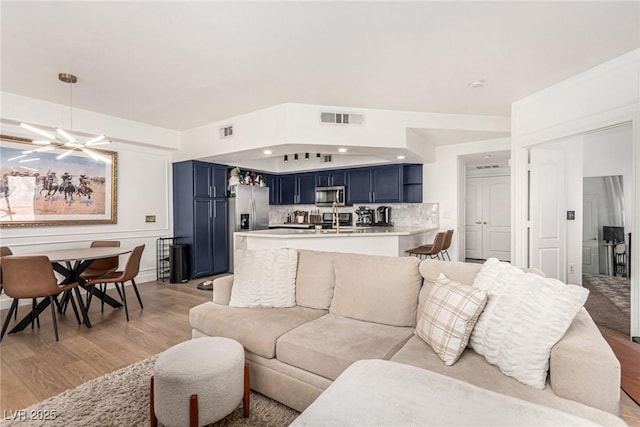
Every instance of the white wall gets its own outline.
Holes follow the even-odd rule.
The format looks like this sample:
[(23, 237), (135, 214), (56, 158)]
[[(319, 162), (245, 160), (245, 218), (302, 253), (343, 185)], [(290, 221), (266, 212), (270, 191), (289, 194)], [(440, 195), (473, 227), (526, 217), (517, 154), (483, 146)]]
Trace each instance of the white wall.
[(460, 214), (459, 196), (460, 180), (462, 180), (462, 187), (464, 187), (464, 171), (459, 168), (459, 157), (465, 155), (506, 150), (510, 149), (510, 140), (506, 138), (451, 145), (439, 146), (435, 148), (435, 162), (423, 165), (423, 201), (428, 202), (439, 202), (440, 218), (439, 222), (441, 230), (454, 229), (455, 231), (451, 248), (449, 252), (453, 260), (458, 259), (460, 240), (464, 238), (464, 216)]
[[(135, 144), (116, 143), (109, 145), (107, 149), (118, 152), (117, 224), (71, 226), (0, 228), (0, 236), (3, 246), (8, 246), (17, 254), (33, 252), (43, 249), (61, 249), (79, 247), (88, 247), (92, 240), (120, 240), (122, 246), (129, 247), (145, 244), (139, 275), (136, 282), (141, 283), (156, 280), (156, 238), (172, 236), (171, 195), (171, 152), (165, 149), (151, 148), (155, 141), (142, 139)], [(11, 118), (43, 126), (49, 123), (39, 123), (39, 102), (33, 102), (33, 115), (29, 114)], [(2, 123), (2, 133), (30, 138), (34, 137), (19, 128)], [(0, 308), (8, 308), (9, 299), (3, 293), (0, 299)], [(145, 215), (156, 215), (156, 223), (145, 223)], [(132, 133), (144, 134), (148, 126), (142, 125)], [(127, 256), (122, 256), (120, 266), (124, 266)], [(3, 98), (3, 115), (7, 100)], [(148, 134), (153, 137), (155, 131)]]

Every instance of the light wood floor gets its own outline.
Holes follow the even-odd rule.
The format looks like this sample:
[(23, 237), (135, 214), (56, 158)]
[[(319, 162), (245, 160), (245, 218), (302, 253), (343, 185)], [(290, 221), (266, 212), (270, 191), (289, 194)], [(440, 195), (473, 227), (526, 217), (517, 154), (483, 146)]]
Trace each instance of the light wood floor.
[[(126, 322), (123, 309), (114, 310), (106, 305), (104, 315), (100, 311), (100, 306), (94, 302), (89, 310), (93, 329), (78, 326), (70, 310), (58, 320), (60, 341), (55, 343), (50, 313), (47, 309), (41, 316), (41, 328), (33, 331), (28, 328), (17, 334), (6, 335), (0, 346), (0, 412), (21, 409), (99, 376), (149, 357), (191, 337), (188, 321), (189, 308), (211, 299), (211, 292), (196, 290), (196, 284), (205, 279), (201, 279), (184, 284), (170, 284), (166, 281), (138, 284), (145, 309), (140, 310), (131, 288), (127, 287), (130, 316), (130, 321)], [(631, 426), (640, 426), (640, 407), (622, 392), (622, 418)], [(19, 316), (28, 314), (28, 307), (20, 307)], [(1, 315), (3, 320), (8, 310), (4, 310)], [(115, 290), (109, 290), (110, 295), (115, 296)]]

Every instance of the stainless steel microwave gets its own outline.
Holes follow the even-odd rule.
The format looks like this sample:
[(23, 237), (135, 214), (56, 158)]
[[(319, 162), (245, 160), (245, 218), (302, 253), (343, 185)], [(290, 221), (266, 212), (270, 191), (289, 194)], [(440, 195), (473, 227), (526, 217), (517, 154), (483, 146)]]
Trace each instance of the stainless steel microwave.
[(332, 207), (335, 201), (337, 206), (347, 206), (346, 195), (346, 186), (330, 186), (328, 187), (316, 187), (315, 192), (315, 206), (328, 207)]

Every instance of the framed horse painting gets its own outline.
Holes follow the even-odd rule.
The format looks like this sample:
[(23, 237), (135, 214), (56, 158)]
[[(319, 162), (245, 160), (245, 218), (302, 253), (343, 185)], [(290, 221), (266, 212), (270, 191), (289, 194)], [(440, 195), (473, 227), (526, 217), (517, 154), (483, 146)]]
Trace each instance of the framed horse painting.
[(0, 227), (50, 226), (117, 223), (117, 153), (78, 144), (51, 143), (43, 145), (29, 139), (0, 135)]

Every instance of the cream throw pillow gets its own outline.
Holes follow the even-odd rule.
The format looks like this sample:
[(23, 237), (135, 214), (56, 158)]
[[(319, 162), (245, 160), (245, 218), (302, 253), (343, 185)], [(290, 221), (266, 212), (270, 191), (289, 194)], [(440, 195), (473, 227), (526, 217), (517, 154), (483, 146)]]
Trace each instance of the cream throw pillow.
[(423, 309), (417, 321), (416, 334), (431, 346), (438, 356), (449, 366), (456, 362), (465, 349), (475, 324), (487, 301), (487, 292), (468, 285), (462, 284), (451, 280), (441, 273), (427, 294)]
[(297, 265), (297, 251), (293, 249), (278, 249), (252, 250), (237, 250), (234, 259), (234, 278), (229, 305), (235, 307), (266, 307), (279, 308), (296, 306), (295, 289)]
[(525, 273), (519, 268), (491, 257), (485, 263), (476, 277), (473, 286), (488, 291), (489, 299), (471, 335), (470, 344), (477, 353), (484, 355), (488, 362), (499, 367), (504, 374), (512, 377), (524, 384), (540, 389), (545, 387), (551, 349), (562, 338), (586, 300), (589, 291), (579, 286), (565, 284), (555, 279), (541, 277), (532, 273)]

